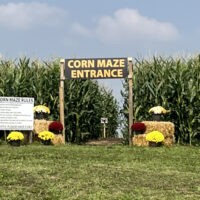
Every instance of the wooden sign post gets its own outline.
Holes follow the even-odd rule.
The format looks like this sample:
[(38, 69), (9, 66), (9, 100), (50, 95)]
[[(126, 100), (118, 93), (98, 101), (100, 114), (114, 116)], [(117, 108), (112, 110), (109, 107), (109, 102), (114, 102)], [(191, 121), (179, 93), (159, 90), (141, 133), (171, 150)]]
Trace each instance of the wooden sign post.
[(102, 119), (101, 117), (101, 122), (103, 125), (103, 138), (106, 138), (106, 125), (108, 122), (108, 118), (103, 117)]
[(63, 127), (63, 131), (62, 131), (64, 142), (65, 144), (65, 127), (64, 112), (64, 83), (65, 77), (64, 73), (65, 61), (66, 60), (62, 59), (60, 61), (60, 79), (59, 94), (59, 100), (60, 116), (60, 122), (62, 123)]
[(129, 91), (129, 101), (128, 99), (129, 105), (129, 146), (132, 146), (132, 132), (131, 128), (133, 121), (133, 90), (132, 92), (133, 82), (132, 78), (133, 74), (133, 67), (132, 58), (130, 57), (129, 56), (128, 61), (129, 75), (128, 75)]

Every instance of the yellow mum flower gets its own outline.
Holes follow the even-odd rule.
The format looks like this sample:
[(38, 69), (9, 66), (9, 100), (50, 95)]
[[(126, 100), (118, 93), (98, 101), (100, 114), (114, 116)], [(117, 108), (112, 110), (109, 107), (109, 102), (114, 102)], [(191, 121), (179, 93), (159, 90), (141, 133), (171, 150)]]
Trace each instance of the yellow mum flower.
[(47, 113), (50, 114), (50, 109), (47, 107), (43, 105), (37, 105), (39, 106), (35, 106), (33, 110), (34, 110), (34, 114), (36, 112), (40, 113), (39, 112)]
[(54, 139), (55, 136), (54, 133), (53, 133), (49, 131), (43, 131), (39, 133), (38, 136), (41, 140), (50, 140)]
[(169, 110), (167, 110), (161, 106), (157, 106), (152, 108), (149, 110), (149, 113), (160, 114), (165, 114), (171, 111)]
[(153, 131), (149, 133), (146, 135), (146, 140), (150, 142), (156, 142), (156, 143), (164, 141), (164, 136), (161, 132), (157, 131)]
[(24, 136), (21, 132), (13, 131), (12, 132), (11, 131), (7, 137), (7, 140), (11, 141), (12, 140), (23, 140), (24, 138)]

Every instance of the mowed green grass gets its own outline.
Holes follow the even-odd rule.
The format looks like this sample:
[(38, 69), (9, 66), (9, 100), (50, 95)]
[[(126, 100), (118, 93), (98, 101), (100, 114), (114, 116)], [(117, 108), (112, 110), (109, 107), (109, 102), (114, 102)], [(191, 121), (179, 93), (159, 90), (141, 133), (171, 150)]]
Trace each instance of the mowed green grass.
[(79, 146), (75, 145), (55, 146), (30, 145), (18, 147), (13, 147), (6, 145), (0, 145), (0, 200), (27, 200), (31, 199), (40, 200), (73, 200), (77, 199), (84, 200), (121, 200), (170, 199), (174, 200), (178, 199), (182, 200), (187, 199), (200, 199), (200, 148), (196, 147), (176, 146), (168, 148), (164, 147), (159, 148), (139, 147), (117, 146)]

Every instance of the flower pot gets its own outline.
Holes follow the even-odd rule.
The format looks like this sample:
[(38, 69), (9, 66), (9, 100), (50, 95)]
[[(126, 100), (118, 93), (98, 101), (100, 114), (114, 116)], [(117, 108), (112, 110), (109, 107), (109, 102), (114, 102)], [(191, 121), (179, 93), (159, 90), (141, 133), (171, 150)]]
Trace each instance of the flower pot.
[(47, 145), (51, 145), (51, 140), (50, 139), (48, 140), (41, 140), (42, 144)]
[(134, 131), (134, 135), (137, 135), (144, 134), (144, 131), (142, 130), (136, 130), (138, 131)]
[(149, 145), (149, 147), (158, 147), (162, 146), (162, 142), (151, 142), (150, 140)]
[(11, 146), (19, 147), (21, 145), (21, 141), (19, 140), (10, 140), (9, 142)]
[(54, 133), (56, 135), (62, 134), (62, 131), (56, 130), (51, 130), (50, 128), (50, 131)]
[(152, 120), (155, 121), (161, 121), (161, 114), (152, 114)]
[(40, 112), (36, 112), (35, 115), (35, 119), (43, 119), (47, 120), (48, 118), (48, 113)]

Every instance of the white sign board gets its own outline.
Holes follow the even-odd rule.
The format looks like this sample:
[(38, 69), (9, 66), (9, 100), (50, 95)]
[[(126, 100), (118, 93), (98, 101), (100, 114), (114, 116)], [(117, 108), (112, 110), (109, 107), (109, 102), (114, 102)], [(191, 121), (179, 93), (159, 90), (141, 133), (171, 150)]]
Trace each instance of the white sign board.
[(0, 130), (33, 130), (34, 115), (33, 112), (34, 102), (34, 98), (22, 97), (0, 97)]
[(101, 123), (106, 124), (104, 123), (108, 123), (108, 118), (101, 118)]

